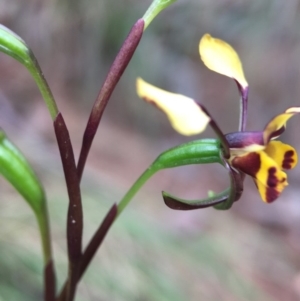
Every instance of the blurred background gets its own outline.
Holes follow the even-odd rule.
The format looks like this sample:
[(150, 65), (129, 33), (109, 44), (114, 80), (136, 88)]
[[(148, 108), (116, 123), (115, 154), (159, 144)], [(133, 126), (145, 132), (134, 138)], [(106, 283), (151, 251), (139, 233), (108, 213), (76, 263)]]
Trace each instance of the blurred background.
[[(230, 43), (240, 55), (250, 87), (247, 130), (261, 130), (270, 119), (291, 106), (300, 105), (300, 3), (296, 0), (235, 1), (179, 0), (155, 19), (146, 32), (132, 60), (112, 96), (101, 123), (88, 160), (82, 184), (84, 215), (84, 244), (86, 244), (113, 202), (118, 202), (137, 178), (162, 151), (191, 139), (175, 133), (162, 113), (137, 98), (135, 91), (135, 80), (138, 75), (160, 87), (192, 97), (204, 103), (225, 133), (236, 131), (238, 126), (239, 98), (234, 81), (207, 70), (200, 61), (198, 51), (199, 39), (207, 32)], [(300, 300), (300, 213), (299, 190), (300, 166), (289, 172), (289, 186), (273, 205), (263, 204), (251, 179), (246, 178), (244, 195), (228, 212), (207, 209), (190, 212), (173, 211), (163, 204), (161, 190), (189, 199), (204, 197), (209, 189), (219, 191), (228, 185), (227, 173), (218, 165), (205, 166), (192, 166), (160, 172), (147, 183), (114, 225), (79, 287), (77, 300), (108, 300), (157, 301), (205, 300), (252, 301)], [(20, 35), (32, 49), (38, 60), (68, 126), (77, 158), (80, 149), (82, 136), (91, 108), (110, 65), (131, 27), (144, 14), (151, 0), (0, 0), (0, 22)], [(25, 68), (4, 54), (0, 54), (0, 125), (33, 165), (47, 191), (59, 288), (67, 274), (65, 233), (67, 197), (61, 165), (51, 120), (35, 84)], [(0, 186), (0, 300), (38, 300), (42, 298), (42, 259), (36, 223), (31, 211), (11, 187), (1, 178)], [(291, 119), (282, 140), (300, 149), (298, 117)], [(200, 137), (215, 137), (209, 129)]]

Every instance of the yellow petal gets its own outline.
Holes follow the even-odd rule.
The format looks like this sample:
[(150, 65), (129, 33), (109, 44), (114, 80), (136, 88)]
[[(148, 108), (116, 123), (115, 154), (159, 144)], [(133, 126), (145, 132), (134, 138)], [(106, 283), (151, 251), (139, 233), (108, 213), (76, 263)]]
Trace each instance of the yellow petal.
[(269, 203), (274, 201), (288, 184), (287, 181), (287, 176), (285, 172), (283, 172), (276, 162), (263, 151), (253, 152), (243, 156), (234, 158), (232, 161), (232, 166), (247, 174), (253, 177), (256, 184), (259, 192), (263, 201)]
[(292, 107), (288, 109), (282, 114), (278, 115), (271, 120), (267, 125), (264, 130), (264, 141), (266, 145), (268, 143), (270, 139), (273, 139), (279, 136), (284, 132), (286, 126), (286, 122), (293, 116), (296, 114), (300, 113), (300, 107)]
[(234, 79), (245, 89), (248, 85), (248, 84), (245, 78), (241, 62), (238, 55), (234, 49), (228, 44), (224, 41), (212, 37), (208, 34), (205, 34), (200, 41), (199, 48), (200, 55), (202, 60), (207, 67), (211, 70), (229, 77)]
[(202, 110), (198, 104), (192, 99), (182, 95), (169, 92), (158, 88), (146, 82), (140, 78), (138, 78), (136, 83), (137, 87), (137, 93), (139, 97), (150, 103), (152, 103), (162, 110), (167, 116), (171, 124), (175, 130), (181, 134), (188, 136), (198, 134), (204, 131), (210, 120), (210, 119)]
[(271, 141), (264, 150), (268, 155), (270, 157), (283, 169), (291, 169), (295, 167), (297, 163), (298, 159), (297, 153), (295, 149), (291, 146), (287, 144), (285, 144), (280, 141)]

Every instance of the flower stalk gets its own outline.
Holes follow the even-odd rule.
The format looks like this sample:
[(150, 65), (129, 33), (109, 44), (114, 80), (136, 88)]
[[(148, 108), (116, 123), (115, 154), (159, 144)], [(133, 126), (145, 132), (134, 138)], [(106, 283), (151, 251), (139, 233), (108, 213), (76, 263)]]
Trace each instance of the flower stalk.
[[(119, 216), (142, 186), (158, 171), (165, 169), (194, 164), (207, 164), (216, 163), (223, 164), (222, 152), (221, 148), (220, 141), (215, 139), (203, 139), (189, 142), (170, 149), (162, 153), (137, 180), (127, 192), (118, 205), (118, 216)], [(186, 209), (182, 209), (184, 206), (178, 197), (176, 202), (174, 197), (163, 191), (163, 196), (166, 204), (173, 209), (178, 209), (178, 206), (182, 205), (181, 211)], [(210, 198), (210, 207), (213, 203), (214, 205), (227, 200), (229, 193), (228, 189), (214, 198)], [(177, 208), (172, 208), (172, 198), (176, 204)], [(204, 204), (204, 203), (208, 204), (208, 200), (196, 201)], [(195, 209), (194, 207), (189, 209)]]

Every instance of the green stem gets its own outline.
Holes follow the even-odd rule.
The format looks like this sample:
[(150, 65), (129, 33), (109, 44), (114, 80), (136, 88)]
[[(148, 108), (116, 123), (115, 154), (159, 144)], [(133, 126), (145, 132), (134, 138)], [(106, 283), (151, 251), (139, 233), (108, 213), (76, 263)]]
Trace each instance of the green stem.
[(129, 203), (141, 187), (159, 170), (158, 168), (154, 168), (152, 164), (142, 175), (141, 175), (131, 187), (125, 195), (120, 202), (117, 207), (117, 214), (116, 218), (119, 216)]
[(43, 254), (45, 266), (52, 258), (52, 254), (51, 241), (50, 232), (49, 221), (48, 212), (46, 204), (46, 202), (44, 202), (44, 208), (42, 208), (43, 212), (43, 214), (36, 214), (37, 222), (38, 220), (39, 227), (42, 243)]
[(177, 0), (154, 0), (144, 15), (143, 18), (145, 22), (145, 25), (144, 30), (145, 30), (155, 17), (163, 10), (176, 1)]
[(141, 187), (143, 186), (146, 181), (158, 171), (164, 169), (171, 168), (193, 164), (197, 164), (222, 163), (220, 144), (219, 140), (213, 139), (202, 139), (193, 141), (177, 146), (166, 151), (160, 154), (156, 159), (150, 166), (137, 180), (129, 190), (120, 202), (117, 207), (117, 217), (118, 217)]
[(27, 45), (20, 37), (9, 29), (4, 26), (0, 24), (0, 52), (3, 52), (12, 57), (18, 61), (26, 67), (33, 77), (43, 97), (52, 118), (54, 120), (58, 112), (57, 106), (53, 96), (34, 55), (30, 48)]
[(46, 80), (36, 59), (33, 53), (30, 50), (30, 53), (31, 61), (26, 64), (26, 67), (33, 77), (41, 93), (47, 107), (51, 116), (52, 120), (56, 120), (55, 119), (59, 112), (58, 108), (52, 93)]

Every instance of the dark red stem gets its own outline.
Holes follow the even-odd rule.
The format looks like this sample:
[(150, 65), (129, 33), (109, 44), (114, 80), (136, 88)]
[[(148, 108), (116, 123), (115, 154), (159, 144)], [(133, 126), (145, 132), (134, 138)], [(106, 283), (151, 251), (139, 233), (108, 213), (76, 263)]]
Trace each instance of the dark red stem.
[(67, 219), (67, 243), (69, 263), (69, 268), (68, 289), (67, 300), (69, 301), (73, 300), (76, 288), (80, 262), (82, 254), (82, 243), (83, 221), (83, 216), (81, 200), (81, 195), (75, 160), (69, 134), (61, 113), (59, 113), (54, 122), (54, 127), (59, 149), (63, 167), (69, 199), (69, 205)]
[(240, 92), (240, 98), (241, 96), (240, 105), (240, 118), (239, 131), (245, 131), (246, 129), (247, 118), (248, 100), (249, 88), (248, 86), (244, 88), (236, 81), (238, 88)]
[(102, 87), (98, 95), (93, 107), (84, 133), (81, 151), (80, 154), (77, 169), (79, 179), (81, 179), (84, 168), (88, 154), (99, 125), (102, 115), (107, 104), (114, 89), (131, 59), (138, 45), (143, 34), (144, 26), (144, 19), (139, 19), (134, 25), (129, 33), (115, 59), (110, 69)]
[(44, 301), (54, 301), (55, 299), (55, 286), (56, 288), (55, 277), (53, 261), (51, 260), (50, 260), (44, 270), (45, 291)]
[[(82, 258), (79, 270), (78, 277), (77, 281), (79, 282), (80, 279), (94, 256), (104, 239), (107, 233), (114, 221), (117, 215), (117, 208), (116, 204), (113, 204), (113, 205), (102, 222), (89, 243), (82, 256)], [(58, 299), (60, 301), (65, 300), (67, 292), (67, 284), (66, 282)]]
[(196, 102), (197, 104), (206, 115), (210, 118), (210, 122), (209, 123), (212, 128), (217, 136), (220, 140), (223, 150), (223, 154), (224, 158), (228, 159), (230, 156), (230, 152), (228, 143), (224, 134), (216, 122), (208, 111), (203, 105), (198, 102)]

